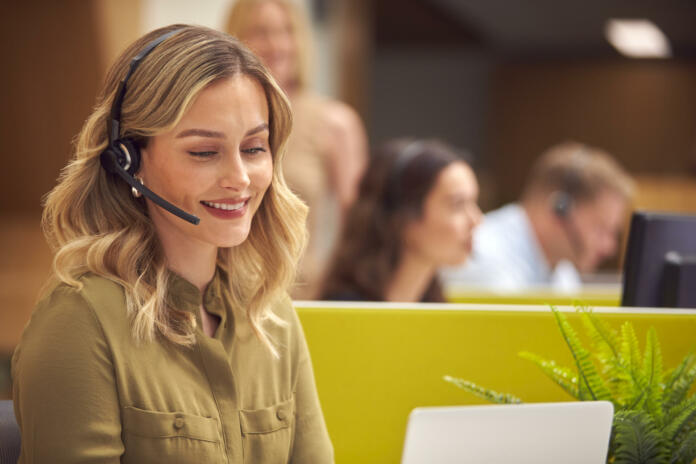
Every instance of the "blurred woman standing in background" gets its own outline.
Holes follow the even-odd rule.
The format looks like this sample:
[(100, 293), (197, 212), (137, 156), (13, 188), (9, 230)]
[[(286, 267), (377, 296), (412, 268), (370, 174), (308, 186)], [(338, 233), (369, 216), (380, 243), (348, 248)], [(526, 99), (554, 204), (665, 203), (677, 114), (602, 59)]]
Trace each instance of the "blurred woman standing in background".
[(367, 161), (367, 141), (364, 127), (357, 113), (344, 103), (317, 95), (310, 89), (309, 82), (311, 47), (310, 30), (306, 14), (293, 2), (286, 0), (236, 0), (228, 18), (226, 30), (246, 43), (262, 60), (291, 101), (294, 118), (293, 130), (289, 140), (283, 168), (288, 184), (309, 206), (308, 226), (310, 237), (307, 249), (300, 265), (298, 284), (294, 292), (296, 298), (311, 299), (318, 297), (318, 285), (324, 273), (345, 213), (355, 199), (358, 185)]

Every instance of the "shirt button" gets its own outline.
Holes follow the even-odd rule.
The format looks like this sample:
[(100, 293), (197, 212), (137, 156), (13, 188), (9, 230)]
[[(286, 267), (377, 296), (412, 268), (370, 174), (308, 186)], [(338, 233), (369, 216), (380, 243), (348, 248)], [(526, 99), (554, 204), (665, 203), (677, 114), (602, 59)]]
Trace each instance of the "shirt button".
[(285, 420), (286, 418), (286, 414), (284, 410), (283, 409), (279, 409), (276, 414), (277, 418), (281, 421)]
[(174, 421), (174, 428), (178, 430), (179, 429), (183, 428), (184, 424), (185, 426), (185, 421), (183, 417), (179, 416), (177, 416)]

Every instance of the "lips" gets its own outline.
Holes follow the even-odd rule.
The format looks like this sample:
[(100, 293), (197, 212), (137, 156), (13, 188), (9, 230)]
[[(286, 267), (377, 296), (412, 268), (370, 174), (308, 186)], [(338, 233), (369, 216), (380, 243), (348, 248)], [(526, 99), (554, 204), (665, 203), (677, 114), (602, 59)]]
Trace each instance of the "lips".
[(222, 219), (234, 219), (244, 217), (247, 211), (250, 198), (248, 197), (244, 199), (235, 199), (212, 201), (202, 201), (200, 202), (208, 213), (215, 217)]
[(247, 203), (248, 199), (244, 200), (234, 203), (223, 203), (215, 202), (201, 201), (201, 203), (208, 207), (223, 210), (229, 211), (238, 210), (242, 208)]

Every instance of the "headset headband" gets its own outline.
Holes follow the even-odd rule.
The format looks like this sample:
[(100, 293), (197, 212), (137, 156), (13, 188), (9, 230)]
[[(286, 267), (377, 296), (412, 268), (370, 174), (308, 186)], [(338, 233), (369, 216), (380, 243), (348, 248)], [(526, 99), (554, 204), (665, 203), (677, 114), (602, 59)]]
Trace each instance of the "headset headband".
[(108, 132), (110, 144), (119, 138), (120, 134), (120, 120), (123, 100), (127, 89), (126, 85), (130, 77), (137, 68), (143, 59), (155, 48), (162, 42), (182, 30), (182, 27), (171, 31), (160, 36), (145, 46), (145, 48), (132, 59), (128, 71), (125, 76), (121, 81), (118, 88), (111, 108)]

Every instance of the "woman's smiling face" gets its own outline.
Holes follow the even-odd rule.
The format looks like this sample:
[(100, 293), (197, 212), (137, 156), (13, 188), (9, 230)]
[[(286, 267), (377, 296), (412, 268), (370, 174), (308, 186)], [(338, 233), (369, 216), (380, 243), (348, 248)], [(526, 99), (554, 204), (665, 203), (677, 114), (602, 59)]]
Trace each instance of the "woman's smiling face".
[(142, 149), (142, 166), (138, 174), (149, 188), (184, 210), (201, 218), (199, 225), (190, 224), (147, 201), (149, 214), (160, 238), (165, 246), (204, 247), (231, 247), (241, 244), (248, 236), (254, 216), (273, 177), (273, 158), (269, 142), (269, 107), (263, 87), (254, 79), (242, 74), (212, 83), (202, 91), (176, 126), (170, 131), (151, 137), (146, 148)]

